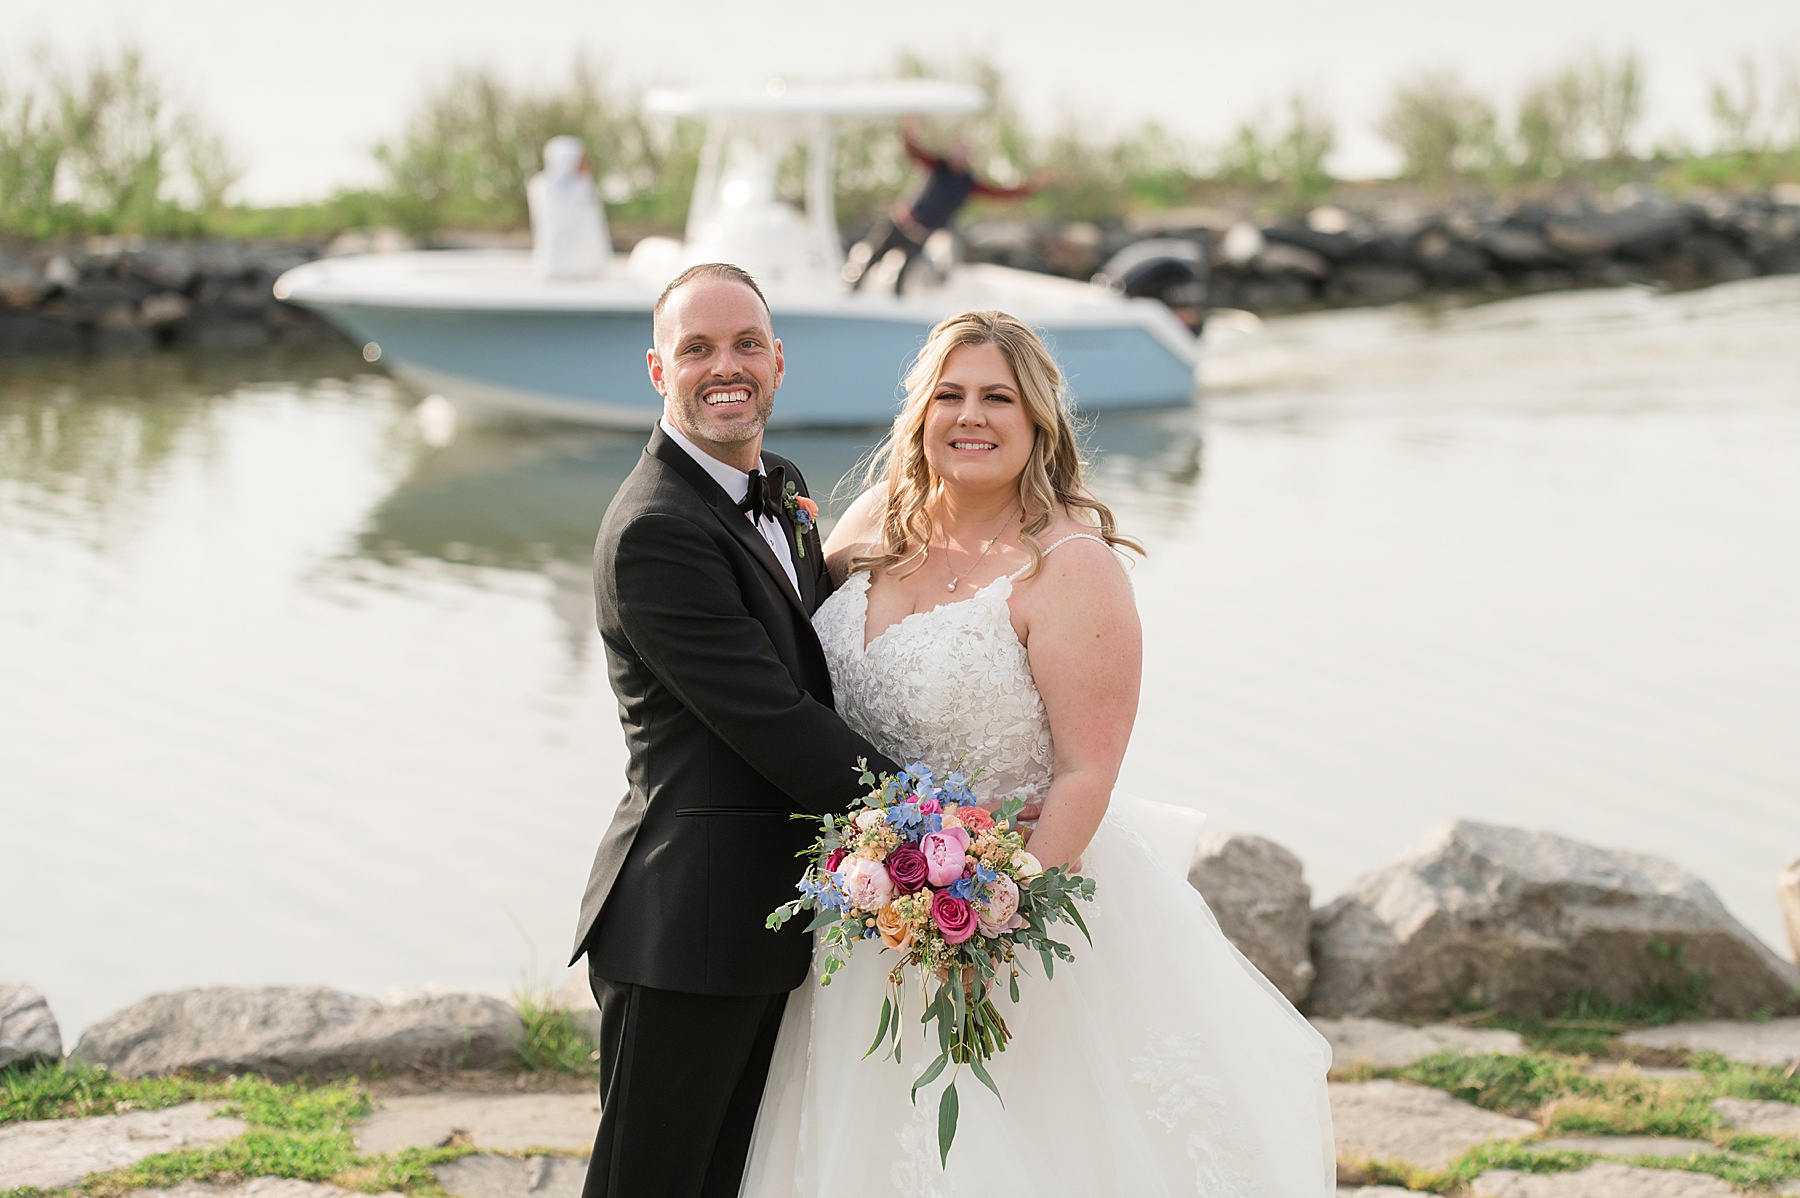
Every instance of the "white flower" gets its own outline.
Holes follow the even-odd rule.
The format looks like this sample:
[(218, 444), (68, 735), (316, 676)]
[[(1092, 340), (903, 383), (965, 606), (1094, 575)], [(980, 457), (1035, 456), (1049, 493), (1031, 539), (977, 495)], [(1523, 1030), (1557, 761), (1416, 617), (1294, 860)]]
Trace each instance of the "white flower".
[(1020, 878), (1027, 879), (1041, 875), (1045, 870), (1037, 858), (1027, 850), (1018, 850), (1011, 861), (1011, 866)]
[(865, 831), (879, 823), (884, 821), (885, 815), (881, 810), (874, 808), (864, 808), (853, 817), (853, 822), (858, 829)]

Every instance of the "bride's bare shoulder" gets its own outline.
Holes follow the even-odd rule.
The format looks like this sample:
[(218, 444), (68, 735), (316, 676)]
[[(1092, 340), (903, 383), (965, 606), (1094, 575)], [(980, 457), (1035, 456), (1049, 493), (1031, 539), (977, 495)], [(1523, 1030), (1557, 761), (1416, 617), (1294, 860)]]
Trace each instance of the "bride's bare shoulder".
[(825, 545), (826, 563), (834, 580), (840, 583), (848, 572), (849, 563), (854, 557), (867, 553), (881, 538), (887, 484), (878, 482), (857, 498), (837, 521)]

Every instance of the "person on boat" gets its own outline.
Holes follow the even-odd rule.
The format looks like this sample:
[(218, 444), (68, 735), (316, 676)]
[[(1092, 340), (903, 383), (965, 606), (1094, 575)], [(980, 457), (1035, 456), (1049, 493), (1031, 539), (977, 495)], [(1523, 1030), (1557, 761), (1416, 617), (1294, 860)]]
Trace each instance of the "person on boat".
[(544, 147), (544, 170), (527, 181), (527, 197), (532, 232), (534, 264), (539, 275), (553, 279), (591, 279), (602, 274), (612, 254), (606, 221), (580, 139), (572, 136), (552, 137)]
[(859, 290), (870, 268), (896, 249), (903, 252), (904, 260), (894, 282), (895, 296), (901, 295), (908, 270), (923, 250), (927, 240), (935, 231), (948, 227), (958, 210), (973, 194), (999, 199), (1014, 199), (1028, 197), (1051, 180), (1049, 172), (1041, 172), (1018, 187), (1004, 187), (978, 177), (970, 164), (969, 144), (960, 137), (942, 155), (925, 148), (918, 139), (918, 124), (915, 117), (902, 124), (902, 137), (906, 153), (929, 173), (911, 201), (897, 200), (890, 212), (854, 251), (845, 271), (853, 290)]

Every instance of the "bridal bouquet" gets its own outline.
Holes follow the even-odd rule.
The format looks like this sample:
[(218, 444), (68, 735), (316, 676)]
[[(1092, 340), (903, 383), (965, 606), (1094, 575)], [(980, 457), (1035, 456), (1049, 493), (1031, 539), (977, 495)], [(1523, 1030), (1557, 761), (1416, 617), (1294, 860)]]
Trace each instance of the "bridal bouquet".
[(967, 777), (955, 770), (940, 778), (922, 763), (878, 778), (858, 762), (868, 792), (846, 816), (826, 815), (816, 844), (801, 854), (810, 863), (798, 886), (800, 897), (776, 909), (766, 921), (773, 930), (806, 910), (814, 913), (808, 930), (822, 933), (821, 983), (827, 984), (860, 942), (876, 940), (900, 959), (890, 972), (877, 1030), (866, 1057), (887, 1042), (892, 1059), (900, 1060), (906, 969), (916, 966), (923, 1023), (936, 1025), (939, 1052), (911, 1087), (913, 1096), (954, 1064), (937, 1112), (940, 1159), (945, 1162), (959, 1117), (955, 1078), (965, 1064), (996, 1096), (1000, 1094), (984, 1063), (1005, 1046), (1011, 1036), (989, 993), (1005, 971), (1012, 1002), (1019, 1002), (1018, 963), (1022, 954), (1036, 954), (1049, 979), (1056, 959), (1073, 960), (1072, 950), (1049, 935), (1050, 924), (1066, 920), (1088, 935), (1076, 901), (1092, 901), (1095, 883), (1059, 868), (1046, 869), (1027, 851), (1016, 818), (1025, 800), (1007, 799), (993, 815), (978, 805)]

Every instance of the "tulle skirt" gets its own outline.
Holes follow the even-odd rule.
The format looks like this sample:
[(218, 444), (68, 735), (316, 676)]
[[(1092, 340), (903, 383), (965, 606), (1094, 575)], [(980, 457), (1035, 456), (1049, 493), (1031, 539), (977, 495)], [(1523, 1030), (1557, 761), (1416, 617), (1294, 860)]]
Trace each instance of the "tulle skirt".
[(1326, 1085), (1331, 1052), (1325, 1041), (1228, 941), (1184, 873), (1200, 818), (1180, 809), (1118, 795), (1084, 857), (1084, 871), (1097, 881), (1096, 899), (1082, 909), (1094, 942), (1059, 924), (1077, 957), (1046, 980), (1034, 959), (1015, 1006), (1000, 986), (995, 1001), (1014, 1038), (989, 1064), (1005, 1106), (965, 1068), (957, 1082), (961, 1118), (947, 1166), (940, 1167), (936, 1130), (943, 1075), (909, 1100), (911, 1082), (937, 1054), (934, 1029), (920, 1025), (916, 985), (910, 988), (903, 1063), (863, 1054), (874, 1036), (893, 955), (866, 941), (826, 988), (813, 983), (792, 995), (782, 1024), (741, 1193), (742, 1198), (844, 1198), (897, 1193), (905, 1198), (1152, 1198), (1185, 1194), (1218, 1198), (1329, 1198), (1335, 1193), (1333, 1145)]

